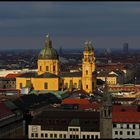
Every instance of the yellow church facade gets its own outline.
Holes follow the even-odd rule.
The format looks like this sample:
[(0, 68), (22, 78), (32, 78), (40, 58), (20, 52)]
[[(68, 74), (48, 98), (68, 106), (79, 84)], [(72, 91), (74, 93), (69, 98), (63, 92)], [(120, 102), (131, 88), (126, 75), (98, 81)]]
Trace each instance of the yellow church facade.
[(23, 88), (28, 87), (32, 88), (34, 90), (41, 90), (56, 91), (65, 90), (65, 89), (73, 91), (74, 89), (79, 90), (83, 90), (88, 93), (92, 93), (94, 88), (96, 87), (96, 82), (95, 67), (95, 63), (94, 50), (92, 46), (91, 42), (85, 42), (85, 45), (83, 53), (82, 66), (82, 71), (78, 72), (61, 72), (59, 66), (60, 62), (59, 61), (59, 57), (57, 52), (52, 46), (52, 42), (49, 36), (47, 36), (45, 40), (45, 47), (40, 51), (37, 64), (38, 64), (38, 71), (36, 72), (32, 72), (26, 73), (18, 77), (16, 77), (16, 89), (20, 89), (19, 90)]

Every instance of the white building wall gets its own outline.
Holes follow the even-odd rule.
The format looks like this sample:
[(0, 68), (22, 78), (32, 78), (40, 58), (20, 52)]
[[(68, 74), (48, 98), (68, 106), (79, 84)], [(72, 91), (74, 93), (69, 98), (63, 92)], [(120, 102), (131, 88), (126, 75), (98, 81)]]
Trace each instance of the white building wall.
[[(37, 125), (29, 125), (28, 128), (28, 138), (31, 139), (70, 139), (70, 135), (78, 135), (79, 139), (81, 139), (85, 137), (86, 140), (89, 136), (90, 139), (95, 138), (100, 138), (100, 132), (85, 132), (81, 131), (81, 128), (79, 127), (68, 127), (67, 131), (61, 131), (41, 130), (41, 126)], [(70, 130), (74, 129), (77, 131), (72, 131)], [(47, 134), (47, 138), (46, 136)]]
[(119, 138), (117, 139), (122, 138), (126, 139), (124, 138), (131, 138), (129, 139), (136, 138), (140, 138), (140, 122), (139, 124), (133, 123), (120, 123), (122, 124), (116, 123), (116, 127), (112, 129), (112, 138), (114, 139), (115, 138)]

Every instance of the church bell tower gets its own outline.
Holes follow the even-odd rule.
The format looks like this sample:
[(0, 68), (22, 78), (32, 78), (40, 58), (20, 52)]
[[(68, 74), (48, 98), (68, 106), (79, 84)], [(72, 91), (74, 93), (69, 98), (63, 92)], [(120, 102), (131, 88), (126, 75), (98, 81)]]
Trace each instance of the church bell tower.
[(108, 93), (108, 89), (107, 80), (106, 81), (106, 85), (105, 83), (104, 91), (103, 95), (102, 100), (100, 111), (100, 125), (101, 139), (103, 138), (104, 139), (112, 139), (112, 97), (110, 93)]
[(84, 90), (88, 93), (92, 93), (94, 84), (93, 84), (95, 76), (94, 78), (93, 74), (95, 70), (95, 63), (94, 50), (92, 46), (91, 42), (85, 42), (85, 45), (83, 53), (82, 66), (82, 86), (83, 90)]

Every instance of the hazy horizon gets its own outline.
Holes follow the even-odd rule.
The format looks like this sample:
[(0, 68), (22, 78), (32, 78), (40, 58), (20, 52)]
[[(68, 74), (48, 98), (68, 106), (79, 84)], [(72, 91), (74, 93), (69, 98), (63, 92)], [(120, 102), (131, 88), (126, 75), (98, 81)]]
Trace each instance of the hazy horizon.
[(41, 49), (44, 45), (45, 36), (49, 33), (51, 38), (53, 42), (53, 47), (57, 49), (61, 47), (68, 49), (69, 48), (77, 48), (82, 49), (86, 40), (92, 41), (94, 48), (122, 48), (124, 42), (128, 42), (130, 48), (134, 48), (138, 49), (140, 44), (140, 27), (139, 29), (140, 21), (140, 2), (0, 2), (0, 50), (7, 49)]

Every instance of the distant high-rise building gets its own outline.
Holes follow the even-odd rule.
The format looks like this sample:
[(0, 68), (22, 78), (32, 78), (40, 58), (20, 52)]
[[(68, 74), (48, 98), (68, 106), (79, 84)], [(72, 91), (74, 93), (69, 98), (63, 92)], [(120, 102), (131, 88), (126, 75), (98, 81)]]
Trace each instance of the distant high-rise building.
[(105, 54), (106, 56), (110, 56), (111, 54), (112, 53), (110, 48), (109, 48), (105, 49), (104, 55)]
[(61, 46), (59, 49), (59, 55), (62, 56), (63, 55), (63, 51)]
[(128, 53), (128, 43), (124, 43), (123, 46), (123, 53)]

